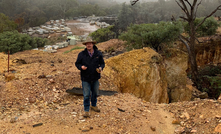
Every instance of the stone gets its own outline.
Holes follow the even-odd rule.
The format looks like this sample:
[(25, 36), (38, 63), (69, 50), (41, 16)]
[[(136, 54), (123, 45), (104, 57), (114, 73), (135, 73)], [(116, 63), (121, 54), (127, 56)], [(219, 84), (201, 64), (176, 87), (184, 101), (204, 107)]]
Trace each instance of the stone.
[(28, 99), (29, 103), (35, 103), (36, 102), (36, 98), (30, 97)]
[[(169, 103), (169, 98), (167, 92), (167, 84), (168, 84), (165, 78), (166, 78), (166, 71), (163, 63), (163, 59), (161, 55), (160, 55), (150, 48), (142, 48), (144, 49), (133, 50), (129, 52), (121, 54), (117, 56), (113, 57), (110, 58), (105, 61), (106, 66), (103, 71), (103, 75), (107, 76), (113, 83), (113, 84), (118, 86), (119, 90), (119, 92), (126, 93), (131, 93), (135, 95), (137, 97), (149, 102), (160, 103)], [(144, 62), (140, 61), (140, 59), (144, 59)]]
[(176, 134), (182, 134), (183, 133), (185, 128), (183, 127), (177, 127), (174, 132)]
[(218, 124), (215, 129), (214, 131), (220, 133), (221, 133), (221, 124)]
[(183, 115), (188, 119), (190, 119), (190, 117), (188, 113), (186, 112), (184, 112)]
[(8, 82), (13, 80), (14, 78), (15, 80), (15, 74), (11, 73), (5, 73), (4, 76), (5, 76), (5, 80)]
[(204, 92), (200, 94), (199, 97), (201, 99), (205, 99), (209, 97), (207, 92)]
[(150, 126), (150, 127), (152, 131), (156, 131), (156, 127)]
[(49, 81), (50, 83), (54, 83), (56, 82), (52, 79), (50, 79)]
[(193, 130), (195, 129), (191, 130), (191, 133), (197, 133), (197, 130)]
[(17, 117), (13, 118), (11, 118), (10, 121), (10, 123), (15, 123), (17, 119)]
[(217, 119), (221, 119), (221, 116), (217, 115), (215, 116)]
[(176, 119), (172, 121), (172, 124), (180, 124), (180, 121)]

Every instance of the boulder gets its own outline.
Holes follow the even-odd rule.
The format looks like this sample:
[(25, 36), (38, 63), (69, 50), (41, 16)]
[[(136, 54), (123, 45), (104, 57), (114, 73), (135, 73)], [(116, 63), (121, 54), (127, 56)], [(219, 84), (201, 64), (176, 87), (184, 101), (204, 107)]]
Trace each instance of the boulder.
[(167, 92), (166, 70), (163, 63), (163, 59), (162, 56), (150, 48), (142, 48), (144, 49), (135, 50), (128, 52), (122, 54), (108, 59), (104, 62), (106, 62), (106, 67), (104, 68), (103, 75), (109, 77), (113, 84), (117, 85), (119, 92), (126, 93), (131, 93), (138, 97), (150, 102), (159, 103), (167, 103), (169, 102), (169, 98)]
[(192, 88), (187, 88), (187, 75), (186, 71), (188, 67), (188, 54), (178, 49), (172, 48), (174, 49), (169, 49), (164, 53), (166, 53), (164, 62), (166, 65), (166, 71), (168, 86), (168, 91), (169, 97), (171, 102), (186, 101), (190, 101), (192, 96)]

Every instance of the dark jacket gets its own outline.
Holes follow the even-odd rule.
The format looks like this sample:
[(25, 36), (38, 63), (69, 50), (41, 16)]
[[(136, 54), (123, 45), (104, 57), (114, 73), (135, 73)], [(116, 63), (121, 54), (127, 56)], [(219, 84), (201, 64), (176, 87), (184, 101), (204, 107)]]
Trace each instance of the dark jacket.
[[(92, 82), (90, 81), (95, 81), (99, 79), (100, 79), (100, 73), (97, 72), (96, 69), (97, 68), (101, 67), (102, 69), (102, 71), (105, 66), (104, 60), (101, 52), (99, 51), (98, 50), (96, 46), (94, 44), (93, 50), (94, 48), (94, 53), (91, 58), (90, 55), (89, 55), (87, 50), (85, 47), (85, 50), (79, 53), (78, 56), (77, 61), (75, 63), (76, 67), (80, 70), (81, 70), (81, 80), (83, 81)], [(87, 67), (87, 69), (86, 70), (82, 70), (81, 68), (83, 65)]]

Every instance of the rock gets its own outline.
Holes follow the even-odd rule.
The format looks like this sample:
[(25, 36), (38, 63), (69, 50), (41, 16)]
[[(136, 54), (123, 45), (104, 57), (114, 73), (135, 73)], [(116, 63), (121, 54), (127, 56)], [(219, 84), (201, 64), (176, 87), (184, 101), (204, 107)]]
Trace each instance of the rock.
[(172, 124), (180, 124), (180, 121), (176, 119), (172, 121)]
[(17, 117), (13, 118), (11, 118), (10, 121), (10, 123), (15, 123), (17, 119)]
[(84, 120), (85, 119), (82, 115), (81, 117), (80, 115), (79, 120)]
[(176, 134), (182, 134), (183, 133), (185, 128), (183, 127), (177, 127), (174, 132)]
[(47, 75), (46, 78), (52, 78), (52, 75)]
[[(103, 71), (103, 75), (107, 76), (114, 84), (118, 86), (120, 92), (125, 93), (131, 93), (135, 95), (137, 97), (144, 99), (145, 101), (159, 103), (169, 103), (169, 99), (168, 97), (167, 90), (166, 71), (163, 62), (162, 56), (160, 55), (150, 48), (142, 48), (144, 49), (133, 50), (129, 52), (110, 58), (105, 61), (106, 62), (106, 66)], [(144, 59), (144, 61), (140, 61), (140, 59)]]
[(156, 127), (150, 126), (150, 127), (152, 131), (156, 131)]
[(191, 130), (191, 133), (197, 133), (197, 130), (193, 130), (195, 129)]
[(174, 49), (168, 49), (166, 53), (171, 55), (169, 56), (165, 56), (165, 58), (164, 62), (166, 65), (166, 73), (167, 77), (164, 77), (167, 79), (169, 96), (171, 102), (186, 101), (190, 101), (192, 96), (192, 89), (189, 89), (187, 86), (187, 75), (186, 71), (188, 68), (188, 54), (178, 49), (172, 48)]
[(221, 133), (221, 124), (217, 125), (214, 131), (220, 133)]
[(15, 74), (11, 73), (5, 73), (4, 76), (5, 76), (5, 80), (8, 82), (13, 80), (14, 78), (15, 80)]
[(204, 92), (200, 94), (199, 97), (200, 99), (204, 99), (208, 98), (208, 93), (206, 92)]
[(188, 113), (186, 112), (184, 112), (183, 115), (188, 119), (190, 119), (190, 117)]
[(184, 121), (181, 121), (180, 124), (183, 128), (185, 125)]
[(37, 127), (43, 125), (43, 123), (40, 123), (33, 125), (33, 127)]
[(200, 98), (194, 98), (194, 101), (200, 101)]
[(77, 112), (72, 112), (71, 114), (73, 115), (77, 115)]
[(38, 78), (40, 79), (45, 78), (47, 77), (43, 74), (44, 75), (39, 75)]
[(49, 81), (50, 83), (54, 83), (56, 82), (52, 79), (50, 79)]
[(30, 97), (28, 99), (29, 103), (35, 103), (36, 102), (36, 98)]

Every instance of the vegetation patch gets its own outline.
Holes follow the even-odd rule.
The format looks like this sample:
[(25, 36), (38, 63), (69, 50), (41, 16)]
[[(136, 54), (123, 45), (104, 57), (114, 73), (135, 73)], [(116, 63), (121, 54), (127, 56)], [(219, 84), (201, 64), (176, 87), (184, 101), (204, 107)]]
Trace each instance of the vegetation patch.
[(86, 47), (77, 47), (79, 46), (75, 47), (70, 50), (64, 52), (64, 54), (66, 54), (74, 50), (80, 49), (84, 49)]
[[(200, 68), (199, 71), (200, 85), (201, 89), (199, 89), (203, 92), (207, 92), (210, 98), (215, 99), (213, 98), (217, 99), (221, 93), (221, 66), (207, 65), (207, 66)], [(191, 78), (190, 74), (189, 77)]]

